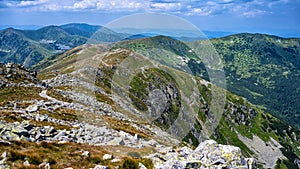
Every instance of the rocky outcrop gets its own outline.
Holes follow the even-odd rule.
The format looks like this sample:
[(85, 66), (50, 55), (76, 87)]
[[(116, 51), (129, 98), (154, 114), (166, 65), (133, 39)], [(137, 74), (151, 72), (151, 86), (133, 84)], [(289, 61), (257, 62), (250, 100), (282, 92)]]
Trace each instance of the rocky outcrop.
[(37, 83), (38, 81), (36, 77), (37, 73), (32, 71), (30, 71), (25, 68), (20, 64), (8, 63), (6, 64), (0, 63), (0, 88), (2, 87), (15, 85), (18, 83)]
[(199, 146), (194, 150), (187, 147), (183, 147), (177, 150), (170, 149), (166, 152), (153, 154), (146, 157), (152, 159), (153, 162), (156, 169), (170, 169), (175, 168), (179, 169), (196, 168), (206, 169), (213, 168), (225, 168), (236, 169), (240, 168), (247, 169), (251, 169), (255, 168), (255, 162), (253, 158), (246, 158), (242, 157), (241, 149), (234, 146), (217, 144), (214, 140), (208, 140), (199, 144)]

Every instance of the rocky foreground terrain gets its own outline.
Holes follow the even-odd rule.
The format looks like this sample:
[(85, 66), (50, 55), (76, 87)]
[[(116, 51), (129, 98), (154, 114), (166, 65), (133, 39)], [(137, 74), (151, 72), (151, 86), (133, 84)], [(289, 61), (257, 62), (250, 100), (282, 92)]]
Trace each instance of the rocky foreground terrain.
[[(153, 110), (151, 98), (145, 99), (143, 95), (139, 95), (141, 91), (150, 92), (149, 88), (131, 88), (133, 104), (128, 106), (119, 96), (113, 94), (109, 89), (111, 84), (107, 82), (114, 70), (112, 61), (119, 62), (113, 57), (126, 55), (131, 52), (127, 50), (118, 50), (107, 54), (99, 68), (85, 67), (75, 70), (72, 60), (72, 55), (61, 55), (58, 62), (44, 69), (38, 74), (29, 71), (19, 64), (0, 64), (0, 147), (1, 155), (0, 168), (93, 168), (97, 169), (112, 168), (162, 168), (180, 168), (265, 168), (284, 167), (292, 165), (299, 168), (299, 160), (294, 153), (295, 147), (299, 142), (299, 136), (296, 131), (291, 128), (281, 132), (273, 126), (279, 124), (285, 128), (286, 126), (270, 115), (259, 110), (254, 106), (237, 96), (229, 94), (225, 112), (219, 126), (211, 137), (201, 136), (201, 125), (210, 112), (208, 100), (209, 94), (201, 93), (203, 101), (198, 123), (192, 124), (194, 128), (182, 141), (165, 130), (173, 122), (172, 115), (177, 110), (173, 105), (179, 106), (176, 87), (173, 83), (165, 82), (168, 78), (164, 77), (155, 70), (145, 71), (145, 77), (138, 75), (142, 80), (151, 80), (155, 84), (159, 81), (161, 85), (148, 85), (164, 92), (161, 97), (169, 96), (170, 90), (164, 89), (172, 89), (171, 104), (164, 109), (161, 117), (151, 122), (141, 116), (141, 109)], [(97, 72), (96, 81), (79, 78), (77, 74), (84, 73), (88, 77), (89, 72)], [(202, 81), (202, 91), (209, 91), (207, 82)], [(138, 80), (134, 79), (136, 83), (142, 84)]]
[[(0, 126), (1, 150), (2, 152), (0, 166), (2, 168), (20, 168), (25, 167), (50, 168), (71, 167), (75, 168), (88, 167), (75, 164), (77, 163), (65, 164), (55, 160), (51, 157), (46, 155), (43, 160), (43, 155), (32, 156), (28, 154), (31, 150), (23, 147), (19, 149), (11, 149), (21, 144), (36, 144), (36, 146), (44, 146), (54, 144), (59, 147), (73, 143), (82, 145), (82, 147), (75, 152), (67, 152), (70, 153), (79, 153), (82, 159), (88, 159), (92, 157), (92, 152), (86, 150), (84, 145), (92, 145), (100, 148), (110, 146), (131, 148), (138, 152), (129, 152), (124, 156), (117, 153), (123, 150), (111, 151), (103, 155), (99, 162), (94, 164), (88, 164), (94, 168), (108, 168), (113, 166), (127, 168), (134, 168), (134, 162), (127, 167), (125, 158), (131, 154), (135, 157), (141, 158), (139, 151), (145, 149), (150, 149), (148, 154), (143, 157), (152, 160), (144, 165), (142, 161), (137, 163), (139, 168), (153, 167), (156, 168), (206, 168), (216, 167), (243, 168), (254, 168), (255, 163), (253, 158), (243, 158), (241, 151), (238, 147), (217, 144), (214, 140), (204, 141), (195, 149), (185, 146), (173, 147), (171, 143), (165, 144), (163, 143), (173, 139), (174, 144), (179, 141), (174, 139), (170, 135), (159, 128), (150, 125), (138, 126), (130, 119), (119, 113), (100, 104), (92, 104), (101, 107), (100, 110), (93, 107), (83, 104), (71, 102), (64, 96), (68, 93), (48, 87), (58, 83), (68, 83), (69, 78), (59, 76), (54, 79), (42, 82), (37, 80), (35, 73), (28, 71), (18, 64), (1, 64), (1, 99), (7, 95), (7, 100), (1, 100), (1, 119)], [(97, 123), (91, 123), (82, 121), (78, 118), (75, 111), (92, 113)], [(122, 126), (121, 122), (133, 125), (128, 127), (126, 131), (119, 129), (111, 123)], [(104, 162), (110, 165), (101, 165)], [(11, 96), (9, 92), (15, 92)], [(68, 81), (64, 82), (60, 78)], [(60, 92), (64, 93), (62, 95), (58, 94)]]

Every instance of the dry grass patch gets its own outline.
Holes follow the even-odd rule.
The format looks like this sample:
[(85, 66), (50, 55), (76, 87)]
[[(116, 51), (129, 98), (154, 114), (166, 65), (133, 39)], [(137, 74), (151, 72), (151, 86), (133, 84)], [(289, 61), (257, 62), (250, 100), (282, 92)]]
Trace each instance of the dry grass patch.
[(73, 87), (71, 86), (58, 86), (56, 87), (55, 88), (55, 89), (64, 90), (72, 90)]
[(71, 130), (72, 127), (71, 126), (59, 124), (51, 122), (45, 121), (40, 121), (30, 120), (30, 124), (34, 126), (40, 127), (47, 126), (52, 126), (57, 130), (62, 130), (66, 129), (67, 130)]
[(46, 111), (48, 110), (43, 110), (43, 109), (38, 112), (41, 114), (46, 114), (50, 117), (57, 119), (59, 119), (67, 121), (75, 121), (77, 119), (77, 115), (75, 110), (71, 109), (63, 108), (59, 108), (55, 110), (53, 111), (55, 112)]
[(51, 73), (39, 74), (37, 75), (37, 79), (41, 81), (44, 80), (55, 78), (57, 75), (56, 73), (50, 72)]
[(96, 99), (100, 102), (103, 102), (112, 106), (113, 108), (114, 106), (114, 101), (108, 96), (106, 95), (108, 94), (96, 93), (95, 94)]
[(2, 106), (8, 102), (12, 101), (21, 100), (23, 101), (28, 100), (42, 100), (45, 98), (40, 97), (39, 94), (42, 90), (41, 88), (33, 87), (6, 87), (0, 90), (0, 106)]
[(21, 113), (10, 111), (0, 111), (0, 119), (5, 121), (8, 122), (20, 122), (26, 119), (19, 117), (19, 114)]
[(116, 130), (121, 130), (128, 133), (133, 135), (137, 134), (145, 138), (149, 138), (150, 136), (149, 134), (142, 131), (138, 130), (134, 127), (128, 122), (116, 119), (109, 116), (105, 116), (101, 117), (110, 125), (110, 127)]
[[(38, 165), (44, 162), (48, 162), (53, 169), (71, 167), (75, 169), (88, 168), (93, 167), (98, 164), (103, 165), (109, 166), (109, 168), (113, 168), (117, 167), (125, 169), (128, 168), (136, 168), (135, 166), (140, 162), (144, 164), (148, 168), (153, 168), (152, 162), (148, 159), (138, 158), (134, 158), (126, 156), (125, 152), (135, 152), (135, 151), (143, 153), (144, 152), (153, 152), (146, 148), (140, 149), (129, 148), (118, 146), (95, 146), (86, 144), (68, 143), (61, 144), (55, 143), (48, 143), (46, 142), (36, 143), (20, 141), (10, 141), (13, 143), (9, 146), (0, 144), (0, 152), (8, 152), (8, 158), (7, 163), (13, 168), (38, 168)], [(113, 154), (114, 157), (121, 159), (121, 162), (112, 163), (108, 160), (102, 160), (104, 154)], [(90, 151), (90, 157), (83, 157), (82, 155), (83, 151)], [(24, 167), (23, 163), (26, 159), (32, 165)], [(117, 150), (123, 152), (125, 153), (118, 153), (117, 154)], [(122, 156), (118, 155), (122, 154)]]
[(51, 97), (55, 98), (61, 101), (67, 102), (71, 103), (69, 102), (73, 102), (73, 100), (63, 96), (53, 89), (49, 89), (48, 91), (47, 89), (47, 95)]
[[(45, 161), (51, 164), (51, 168), (60, 168), (73, 167), (74, 169), (78, 169), (84, 167), (93, 167), (97, 164), (103, 164), (108, 163), (102, 160), (102, 156), (107, 152), (100, 147), (83, 144), (67, 143), (63, 144), (53, 143), (45, 143), (47, 142), (36, 143), (17, 141), (12, 141), (13, 144), (8, 146), (4, 145), (0, 145), (0, 151), (3, 152), (5, 151), (8, 152), (8, 163), (14, 168), (22, 168), (24, 160), (28, 160), (31, 165), (31, 168), (37, 168), (39, 164)], [(90, 157), (85, 158), (81, 155), (83, 151), (90, 151)]]

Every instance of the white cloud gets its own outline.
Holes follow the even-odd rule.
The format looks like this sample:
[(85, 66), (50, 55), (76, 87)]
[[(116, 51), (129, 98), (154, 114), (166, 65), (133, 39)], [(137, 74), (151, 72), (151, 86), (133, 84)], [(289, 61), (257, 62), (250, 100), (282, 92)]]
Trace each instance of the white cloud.
[(97, 4), (97, 0), (85, 0), (78, 2), (74, 3), (74, 5), (72, 7), (75, 9), (82, 9), (95, 8)]
[(188, 12), (185, 14), (189, 16), (196, 15), (205, 16), (209, 16), (212, 12), (212, 10), (210, 10), (207, 8), (194, 8), (192, 9)]
[(192, 0), (188, 1), (184, 0), (39, 0), (25, 1), (5, 0), (5, 5), (9, 7), (18, 8), (29, 11), (33, 10), (46, 11), (90, 11), (113, 12), (162, 12), (185, 15), (213, 16), (223, 14), (228, 14), (237, 16), (248, 17), (255, 17), (255, 16), (267, 14), (272, 12), (273, 7), (282, 5), (287, 4), (292, 2), (292, 0)]
[(21, 1), (16, 5), (20, 7), (33, 6), (43, 4), (49, 0), (34, 0), (32, 1)]
[(90, 9), (107, 11), (110, 10), (122, 10), (143, 9), (141, 8), (145, 7), (145, 3), (142, 3), (142, 1), (138, 1), (122, 0), (83, 0), (79, 2), (76, 2), (72, 5), (67, 7), (70, 9)]
[(278, 6), (284, 4), (286, 4), (290, 2), (289, 0), (278, 0), (276, 1), (272, 1), (268, 3), (268, 7), (273, 8), (271, 7)]
[(153, 3), (151, 4), (151, 8), (153, 8), (161, 10), (173, 10), (171, 11), (176, 10), (180, 10), (182, 8), (182, 4), (178, 2), (179, 3), (164, 3), (158, 2), (160, 3)]
[(254, 10), (252, 11), (247, 11), (242, 13), (242, 16), (249, 17), (257, 17), (255, 16), (261, 15), (267, 13), (267, 11), (259, 10)]

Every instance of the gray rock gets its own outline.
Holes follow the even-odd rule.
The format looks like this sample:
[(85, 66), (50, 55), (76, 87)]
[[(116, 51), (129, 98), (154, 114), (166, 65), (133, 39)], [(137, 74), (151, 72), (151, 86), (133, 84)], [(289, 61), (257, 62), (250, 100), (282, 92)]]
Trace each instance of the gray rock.
[(7, 158), (6, 157), (4, 158), (0, 161), (0, 165), (2, 165), (6, 163)]
[(2, 158), (6, 158), (7, 156), (7, 152), (5, 152), (7, 151), (3, 152), (1, 156)]
[(110, 160), (114, 157), (110, 154), (106, 154), (103, 156), (103, 160)]
[(30, 166), (30, 164), (28, 160), (27, 160), (23, 162), (23, 165), (26, 166)]
[(113, 159), (109, 162), (114, 163), (121, 162), (123, 160), (119, 159)]
[(13, 144), (11, 142), (0, 139), (0, 144), (2, 144), (6, 146)]
[(45, 132), (45, 136), (50, 136), (54, 133), (56, 132), (56, 131), (53, 126), (44, 126)]
[(109, 145), (125, 145), (125, 143), (123, 139), (119, 137), (114, 137), (114, 138), (106, 143)]
[(82, 157), (87, 158), (90, 156), (90, 152), (88, 151), (84, 151), (81, 155)]
[(54, 136), (55, 141), (56, 140), (60, 140), (60, 138), (66, 135), (66, 130), (61, 130), (58, 134)]
[(4, 139), (11, 140), (16, 140), (20, 141), (20, 139), (19, 135), (16, 134), (10, 131), (6, 131), (3, 136), (6, 138)]
[(141, 163), (137, 164), (139, 165), (139, 169), (148, 169)]
[(30, 106), (26, 108), (26, 111), (30, 113), (35, 112), (39, 111), (38, 110), (38, 106), (35, 104), (31, 105)]
[(187, 157), (194, 152), (193, 151), (191, 148), (186, 147), (182, 147), (180, 150), (180, 154), (185, 158), (189, 158)]
[(46, 162), (42, 162), (44, 163), (39, 164), (38, 168), (39, 166), (39, 168), (50, 169), (50, 164)]
[(244, 159), (239, 148), (234, 146), (217, 144), (214, 140), (206, 140), (198, 145), (198, 147), (194, 150), (187, 147), (182, 147), (177, 153), (176, 151), (162, 152), (162, 154), (155, 154), (145, 157), (151, 159), (154, 164), (155, 168), (159, 168), (163, 169), (168, 168), (175, 168), (179, 169), (192, 168), (236, 168), (251, 169), (255, 167), (255, 162), (253, 158)]
[(96, 165), (93, 169), (109, 169), (109, 167), (107, 166), (100, 165)]

